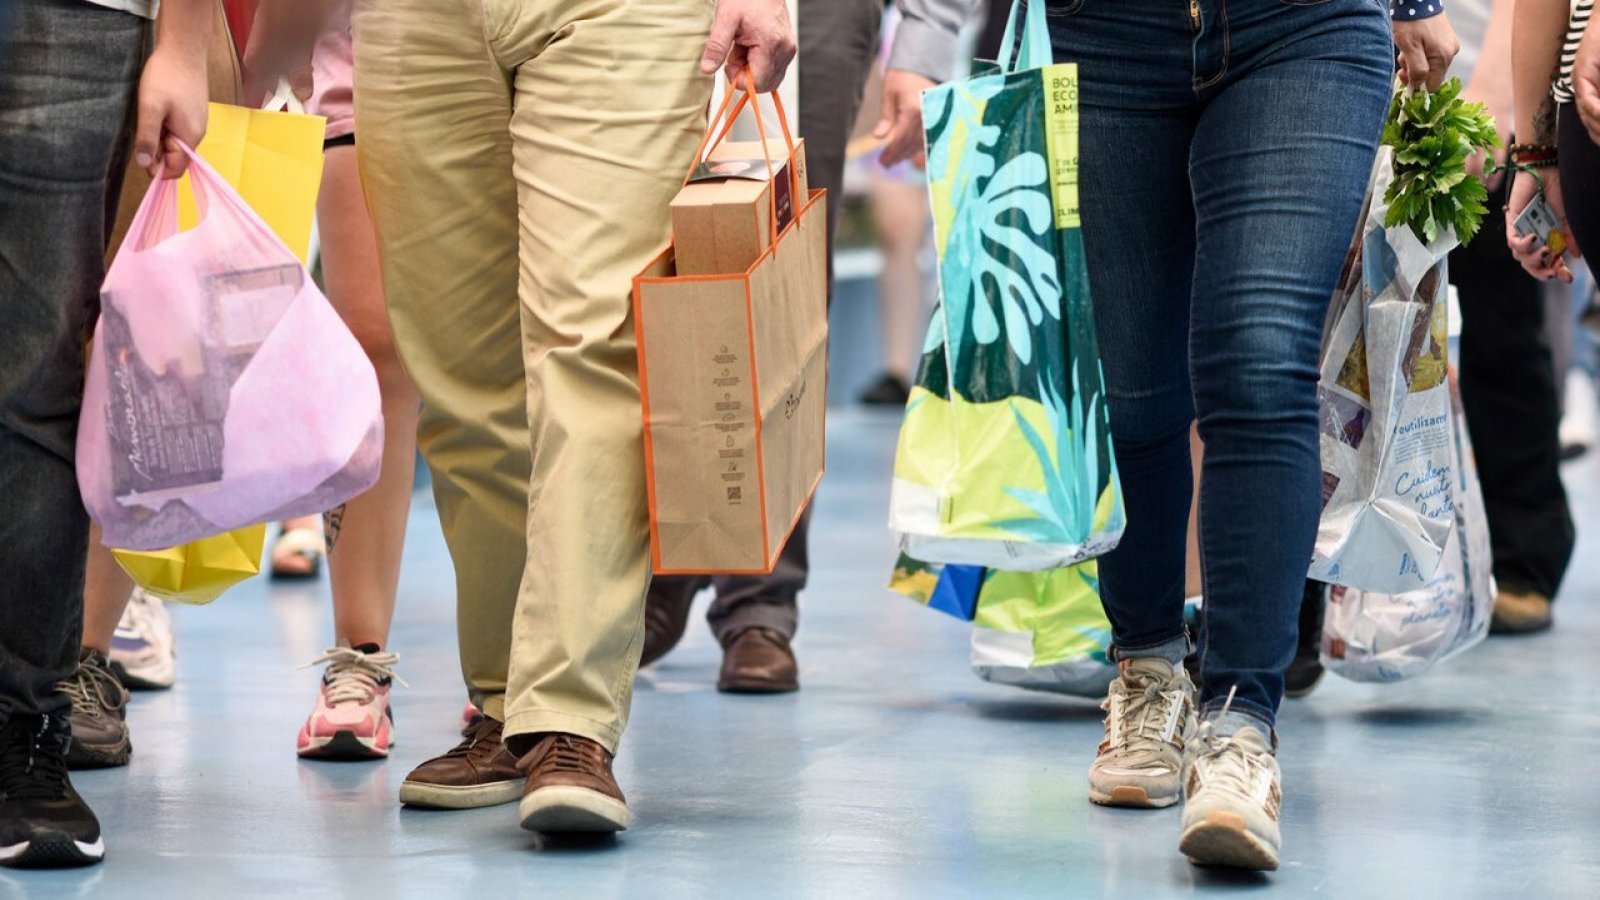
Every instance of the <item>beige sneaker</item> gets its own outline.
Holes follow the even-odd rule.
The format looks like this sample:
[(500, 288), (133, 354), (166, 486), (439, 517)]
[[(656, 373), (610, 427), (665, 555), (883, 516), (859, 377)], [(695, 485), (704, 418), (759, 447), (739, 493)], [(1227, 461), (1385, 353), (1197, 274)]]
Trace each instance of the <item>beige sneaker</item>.
[(1256, 870), (1275, 870), (1278, 866), (1281, 838), (1278, 820), (1280, 801), (1280, 771), (1270, 745), (1259, 729), (1247, 726), (1226, 737), (1216, 736), (1212, 721), (1202, 724), (1187, 765), (1180, 851), (1196, 865), (1235, 867)]
[(1196, 728), (1195, 688), (1185, 669), (1160, 658), (1137, 658), (1120, 662), (1120, 675), (1112, 683), (1102, 707), (1105, 711), (1105, 736), (1089, 772), (1091, 802), (1102, 805), (1147, 808), (1169, 807), (1181, 799), (1181, 775), (1185, 744)]

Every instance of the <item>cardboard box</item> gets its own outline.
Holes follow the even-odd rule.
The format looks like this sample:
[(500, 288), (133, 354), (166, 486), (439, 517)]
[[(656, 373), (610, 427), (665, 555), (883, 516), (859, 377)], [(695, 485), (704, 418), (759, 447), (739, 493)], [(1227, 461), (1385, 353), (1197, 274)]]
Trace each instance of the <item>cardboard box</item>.
[(726, 142), (714, 148), (707, 160), (701, 163), (670, 205), (678, 275), (732, 274), (746, 271), (770, 246), (773, 230), (771, 224), (774, 206), (777, 212), (777, 228), (780, 232), (792, 222), (795, 210), (809, 195), (803, 139), (796, 142), (794, 160), (799, 192), (796, 197), (787, 171), (786, 148), (782, 140), (768, 139), (765, 149), (773, 155), (771, 173), (763, 155), (761, 142)]

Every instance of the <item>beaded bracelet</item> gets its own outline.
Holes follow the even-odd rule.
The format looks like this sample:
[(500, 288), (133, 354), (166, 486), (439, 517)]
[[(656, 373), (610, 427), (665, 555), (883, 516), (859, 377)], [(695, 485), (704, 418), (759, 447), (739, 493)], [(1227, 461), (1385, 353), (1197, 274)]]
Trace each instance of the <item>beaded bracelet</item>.
[(1508, 161), (1517, 167), (1530, 168), (1544, 168), (1553, 167), (1558, 164), (1558, 152), (1555, 146), (1544, 144), (1512, 144), (1508, 152)]

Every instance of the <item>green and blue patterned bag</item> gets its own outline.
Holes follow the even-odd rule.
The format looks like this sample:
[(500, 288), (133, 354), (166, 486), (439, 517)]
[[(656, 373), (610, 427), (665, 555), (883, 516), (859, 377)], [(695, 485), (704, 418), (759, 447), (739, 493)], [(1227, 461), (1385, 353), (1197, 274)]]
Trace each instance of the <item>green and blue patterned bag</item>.
[(1077, 66), (1053, 63), (1042, 3), (1029, 3), (1016, 65), (1002, 62), (999, 72), (942, 85), (924, 93), (928, 171), (939, 263), (940, 302), (930, 325), (920, 369), (902, 424), (891, 504), (891, 526), (902, 534), (902, 551), (917, 560), (1015, 570), (1057, 569), (1102, 554), (1115, 546), (1125, 525), (1122, 498), (1112, 450), (1080, 225), (1078, 202)]

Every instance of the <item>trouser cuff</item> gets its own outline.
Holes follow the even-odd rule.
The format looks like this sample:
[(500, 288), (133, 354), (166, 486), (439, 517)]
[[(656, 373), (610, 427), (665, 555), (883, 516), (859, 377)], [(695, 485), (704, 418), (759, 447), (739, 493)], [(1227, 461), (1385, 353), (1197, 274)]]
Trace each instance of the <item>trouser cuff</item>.
[(519, 711), (511, 714), (505, 719), (504, 738), (509, 747), (519, 757), (531, 748), (531, 743), (526, 736), (554, 732), (572, 734), (594, 740), (614, 754), (620, 741), (623, 726), (614, 722), (600, 722), (583, 716), (552, 710), (534, 709)]

